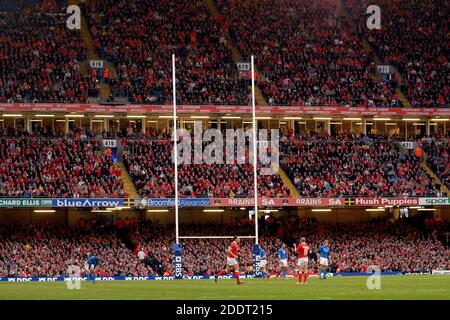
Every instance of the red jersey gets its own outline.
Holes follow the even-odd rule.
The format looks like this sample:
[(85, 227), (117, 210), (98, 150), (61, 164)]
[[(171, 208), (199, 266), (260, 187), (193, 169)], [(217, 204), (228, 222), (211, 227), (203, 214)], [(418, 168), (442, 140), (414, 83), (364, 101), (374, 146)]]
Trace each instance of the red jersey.
[(305, 243), (301, 243), (297, 246), (296, 251), (297, 255), (298, 253), (298, 258), (308, 258), (309, 248), (309, 246)]
[(227, 257), (232, 258), (237, 258), (238, 254), (238, 245), (234, 240), (230, 245), (231, 250), (231, 254), (229, 253), (228, 252)]

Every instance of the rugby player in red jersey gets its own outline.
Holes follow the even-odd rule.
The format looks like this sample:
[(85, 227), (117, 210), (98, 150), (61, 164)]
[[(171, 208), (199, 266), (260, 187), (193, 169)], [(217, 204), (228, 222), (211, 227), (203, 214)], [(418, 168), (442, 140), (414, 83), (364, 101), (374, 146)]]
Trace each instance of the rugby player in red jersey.
[(228, 249), (227, 250), (227, 262), (226, 266), (221, 272), (216, 275), (215, 276), (215, 281), (217, 282), (219, 276), (225, 275), (225, 274), (233, 272), (237, 280), (237, 285), (244, 284), (240, 280), (239, 266), (237, 261), (240, 241), (239, 237), (235, 236), (234, 236), (232, 241)]
[(303, 236), (300, 240), (300, 243), (296, 248), (294, 244), (295, 251), (298, 255), (298, 263), (297, 261), (299, 271), (298, 278), (298, 282), (295, 284), (302, 284), (302, 276), (304, 280), (304, 284), (308, 283), (307, 282), (308, 272), (307, 267), (308, 269), (308, 259), (309, 247), (306, 243), (306, 240)]

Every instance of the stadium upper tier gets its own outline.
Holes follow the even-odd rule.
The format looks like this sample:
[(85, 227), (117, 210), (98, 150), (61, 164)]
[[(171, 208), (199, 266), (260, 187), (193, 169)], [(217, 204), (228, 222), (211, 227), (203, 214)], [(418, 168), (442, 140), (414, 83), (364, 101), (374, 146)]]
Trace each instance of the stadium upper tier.
[[(449, 43), (449, 29), (448, 18), (450, 14), (450, 5), (449, 1), (419, 0), (404, 1), (400, 0), (390, 0), (368, 1), (344, 0), (345, 4), (352, 14), (358, 25), (359, 34), (365, 36), (374, 50), (386, 64), (394, 65), (403, 76), (402, 90), (412, 106), (433, 107), (448, 106), (450, 99), (449, 59), (450, 55)], [(379, 30), (370, 30), (366, 27), (364, 17), (361, 13), (371, 4), (378, 4), (382, 9), (383, 28)]]
[(182, 104), (247, 104), (250, 100), (248, 96), (249, 91), (244, 80), (239, 80), (236, 66), (233, 62), (230, 49), (226, 45), (225, 33), (220, 24), (213, 19), (203, 1), (191, 0), (144, 0), (134, 1), (131, 5), (125, 0), (96, 0), (88, 2), (85, 10), (91, 30), (94, 46), (109, 59), (114, 62), (117, 69), (117, 79), (112, 79), (110, 83), (116, 95), (126, 95), (131, 102), (142, 103), (162, 104), (172, 101), (172, 78), (171, 73), (172, 53), (177, 56), (178, 101)]
[(403, 105), (395, 94), (396, 80), (384, 82), (373, 79), (375, 64), (372, 56), (363, 49), (362, 43), (346, 19), (337, 12), (335, 1), (293, 0), (273, 1), (269, 0), (257, 1), (246, 0), (242, 1), (218, 0), (219, 9), (226, 19), (231, 34), (239, 50), (246, 56), (256, 55), (260, 74), (259, 85), (267, 101), (273, 105), (335, 105), (391, 107)]
[[(172, 225), (154, 224), (148, 221), (120, 220), (115, 224), (98, 220), (81, 220), (74, 226), (44, 224), (23, 226), (0, 226), (0, 276), (64, 276), (69, 265), (83, 266), (88, 256), (93, 254), (100, 260), (95, 273), (101, 276), (127, 276), (172, 275), (172, 245), (174, 238), (174, 229)], [(422, 218), (407, 220), (400, 219), (393, 223), (385, 221), (377, 221), (335, 225), (316, 221), (312, 219), (300, 219), (294, 215), (285, 215), (278, 218), (272, 216), (268, 219), (260, 218), (260, 244), (266, 251), (268, 259), (268, 271), (275, 272), (278, 268), (277, 250), (279, 246), (277, 238), (285, 242), (289, 265), (289, 272), (295, 272), (297, 258), (291, 247), (301, 236), (305, 237), (311, 248), (310, 270), (315, 273), (318, 267), (314, 256), (323, 239), (331, 239), (331, 267), (332, 271), (365, 272), (370, 265), (378, 265), (382, 271), (420, 272), (435, 269), (449, 269), (448, 253), (448, 239), (444, 238), (449, 224)], [(183, 243), (183, 259), (184, 273), (188, 275), (201, 274), (213, 274), (224, 268), (225, 252), (230, 239), (185, 239)], [(202, 224), (182, 224), (179, 231), (184, 235), (226, 235), (238, 233), (251, 234), (254, 227), (252, 222), (245, 217), (224, 225)], [(250, 273), (253, 265), (251, 248), (252, 240), (242, 239), (239, 260), (241, 271)]]
[[(448, 30), (447, 18), (450, 12), (448, 1), (381, 1), (383, 24), (382, 30), (366, 30), (364, 13), (369, 1), (344, 0), (345, 7), (338, 6), (339, 1), (329, 0), (266, 0), (256, 1), (215, 0), (218, 12), (210, 9), (205, 1), (189, 0), (138, 0), (131, 3), (124, 0), (89, 0), (81, 4), (83, 20), (88, 28), (82, 31), (68, 30), (66, 26), (67, 13), (53, 1), (42, 1), (42, 5), (14, 13), (0, 11), (0, 102), (87, 102), (89, 98), (97, 100), (111, 93), (110, 99), (119, 98), (123, 101), (140, 104), (170, 104), (172, 99), (171, 58), (173, 52), (177, 57), (177, 100), (182, 104), (247, 105), (251, 103), (248, 74), (239, 73), (236, 63), (246, 61), (250, 55), (254, 55), (257, 69), (257, 85), (263, 94), (257, 98), (259, 104), (282, 105), (379, 107), (400, 107), (410, 103), (414, 107), (449, 107)], [(377, 74), (377, 60), (374, 54), (363, 45), (366, 38), (383, 63), (395, 66), (400, 73), (400, 79), (394, 71), (386, 79)], [(88, 52), (91, 46), (105, 63), (104, 69), (94, 71), (89, 68)], [(352, 13), (356, 26), (346, 14), (346, 10)]]
[(66, 28), (66, 16), (60, 9), (44, 7), (37, 7), (32, 9), (25, 9), (20, 12), (0, 12), (0, 101), (9, 103), (20, 102), (62, 102), (66, 103), (87, 102), (89, 90), (96, 90), (96, 81), (88, 75), (82, 75), (80, 69), (80, 61), (86, 60), (86, 50), (80, 38), (78, 31), (72, 31)]

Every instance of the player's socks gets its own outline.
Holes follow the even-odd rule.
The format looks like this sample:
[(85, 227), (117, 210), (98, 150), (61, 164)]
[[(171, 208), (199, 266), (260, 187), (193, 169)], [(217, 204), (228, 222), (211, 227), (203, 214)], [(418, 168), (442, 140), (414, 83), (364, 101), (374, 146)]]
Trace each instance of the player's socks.
[(308, 273), (304, 273), (303, 276), (305, 285), (307, 283)]
[(239, 285), (241, 281), (240, 280), (240, 275), (238, 271), (235, 271), (234, 273), (237, 280), (237, 282)]
[(283, 271), (283, 279), (286, 279), (287, 273), (286, 271)]
[(298, 275), (298, 283), (300, 283), (301, 285), (302, 279), (302, 275), (304, 274), (300, 273)]
[(319, 278), (322, 279), (323, 279), (323, 271), (321, 270), (319, 270)]
[(221, 272), (216, 275), (216, 278), (224, 275), (227, 273), (226, 270), (222, 270)]

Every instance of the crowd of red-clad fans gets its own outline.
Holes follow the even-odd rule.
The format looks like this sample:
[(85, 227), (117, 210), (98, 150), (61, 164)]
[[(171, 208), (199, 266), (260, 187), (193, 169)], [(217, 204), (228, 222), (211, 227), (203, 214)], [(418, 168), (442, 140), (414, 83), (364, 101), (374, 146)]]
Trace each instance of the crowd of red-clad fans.
[[(382, 29), (367, 29), (365, 10), (373, 2), (367, 1), (344, 0), (344, 10), (334, 1), (295, 0), (261, 1), (216, 0), (217, 14), (201, 1), (187, 0), (139, 0), (130, 4), (126, 1), (96, 0), (81, 3), (82, 13), (87, 22), (93, 45), (101, 58), (111, 62), (117, 71), (112, 77), (109, 68), (103, 70), (81, 71), (80, 63), (87, 63), (86, 48), (79, 31), (66, 28), (66, 12), (52, 0), (43, 0), (40, 5), (13, 12), (0, 12), (0, 102), (59, 102), (72, 103), (87, 102), (90, 94), (98, 97), (99, 81), (103, 79), (104, 70), (112, 95), (125, 97), (134, 103), (165, 104), (172, 101), (171, 68), (171, 54), (177, 55), (178, 101), (185, 104), (249, 104), (249, 77), (240, 73), (232, 56), (230, 41), (235, 45), (245, 61), (250, 55), (256, 56), (257, 83), (266, 101), (272, 105), (299, 105), (381, 107), (400, 107), (404, 104), (395, 92), (398, 86), (414, 107), (447, 107), (450, 93), (449, 80), (448, 18), (450, 11), (449, 2), (432, 0), (422, 1), (381, 0), (377, 3), (382, 9)], [(391, 72), (389, 77), (376, 77), (376, 58), (362, 46), (365, 38), (384, 63), (395, 66), (403, 78), (398, 80), (395, 72)]]
[(450, 138), (448, 133), (446, 136), (442, 135), (437, 135), (429, 137), (423, 138), (420, 140), (418, 142), (425, 152), (427, 156), (427, 164), (431, 169), (440, 179), (443, 184), (448, 188), (450, 188)]
[(55, 1), (43, 1), (43, 5), (30, 8), (25, 8), (17, 12), (0, 12), (0, 102), (14, 103), (21, 102), (55, 102), (72, 103), (87, 102), (88, 96), (88, 90), (97, 90), (97, 85), (94, 79), (88, 75), (81, 75), (79, 62), (86, 59), (86, 50), (80, 36), (79, 31), (69, 30), (66, 26), (67, 16), (56, 6)]
[[(449, 66), (449, 35), (448, 18), (450, 14), (450, 5), (449, 1), (423, 0), (404, 1), (400, 0), (385, 0), (373, 1), (345, 0), (344, 2), (359, 25), (359, 33), (367, 38), (372, 47), (385, 64), (396, 66), (404, 79), (402, 86), (402, 91), (414, 107), (449, 107), (450, 97)], [(367, 15), (363, 14), (368, 6), (375, 4), (381, 7), (382, 25), (380, 30), (371, 30), (366, 27)]]
[(131, 5), (128, 1), (97, 0), (86, 3), (85, 10), (93, 40), (93, 44), (98, 51), (105, 54), (115, 63), (117, 70), (117, 79), (109, 79), (115, 95), (129, 96), (131, 101), (137, 103), (164, 104), (172, 100), (171, 68), (172, 54), (177, 56), (177, 93), (179, 102), (186, 104), (247, 104), (249, 91), (244, 80), (239, 82), (236, 65), (232, 62), (231, 52), (226, 43), (226, 36), (221, 27), (211, 16), (206, 6), (202, 1), (186, 0), (173, 0), (165, 1), (144, 0), (134, 1)]
[[(374, 197), (379, 196), (435, 196), (440, 195), (440, 186), (420, 167), (420, 159), (411, 151), (401, 149), (394, 139), (383, 136), (366, 136), (347, 133), (333, 135), (323, 134), (314, 134), (310, 136), (301, 136), (287, 135), (281, 138), (280, 145), (280, 164), (288, 174), (302, 196), (319, 197), (332, 197), (349, 195)], [(447, 166), (449, 162), (441, 161), (441, 165)]]
[[(420, 160), (413, 151), (402, 148), (396, 139), (383, 136), (368, 136), (349, 133), (294, 135), (290, 132), (281, 136), (279, 144), (280, 155), (279, 163), (302, 197), (333, 197), (350, 196), (369, 197), (386, 196), (442, 196), (441, 186), (427, 174), (420, 164)], [(76, 128), (65, 137), (57, 137), (51, 132), (30, 134), (20, 130), (10, 131), (0, 134), (0, 197), (93, 197), (127, 197), (121, 178), (122, 173), (119, 167), (113, 165), (112, 155), (102, 150), (100, 141), (88, 131)], [(165, 198), (174, 196), (174, 166), (172, 160), (173, 142), (165, 135), (121, 138), (124, 165), (141, 197)], [(179, 197), (215, 198), (241, 198), (253, 196), (253, 166), (249, 162), (248, 145), (245, 164), (228, 164), (225, 155), (222, 164), (206, 164), (204, 158), (200, 164), (191, 163), (196, 160), (195, 147), (191, 148), (190, 164), (180, 164), (178, 168)], [(417, 141), (427, 155), (426, 162), (445, 186), (449, 186), (449, 137), (435, 135)], [(262, 174), (262, 170), (268, 166), (258, 163), (258, 187), (259, 197), (290, 197), (292, 192), (274, 169), (271, 174)], [(228, 147), (224, 143), (224, 156)]]
[(377, 81), (373, 77), (375, 66), (373, 57), (363, 49), (362, 43), (344, 16), (338, 13), (335, 1), (293, 0), (273, 1), (269, 0), (255, 1), (216, 0), (225, 26), (229, 31), (237, 47), (244, 56), (256, 55), (256, 62), (259, 72), (258, 84), (270, 105), (335, 105), (374, 107), (396, 107), (403, 105), (395, 94), (396, 80), (388, 81)]
[[(150, 138), (148, 139), (123, 139), (121, 144), (125, 145), (124, 163), (140, 195), (151, 197), (169, 197), (174, 195), (174, 166), (172, 159), (173, 140)], [(217, 197), (222, 198), (249, 197), (253, 195), (253, 167), (248, 160), (248, 153), (246, 164), (226, 164), (226, 159), (222, 159), (225, 164), (206, 164), (204, 160), (199, 164), (193, 164), (195, 148), (192, 148), (191, 164), (181, 164), (178, 169), (179, 191), (181, 197)], [(258, 181), (259, 194), (266, 197), (289, 197), (289, 190), (283, 183), (279, 174), (263, 175), (259, 170)]]
[(127, 197), (123, 187), (123, 183), (120, 179), (121, 171), (113, 166), (112, 157), (100, 151), (100, 143), (98, 139), (82, 130), (76, 129), (66, 137), (46, 137), (39, 135), (31, 135), (25, 132), (17, 132), (12, 136), (0, 136), (0, 197), (46, 197), (75, 198), (90, 197), (94, 198), (105, 197)]
[[(70, 265), (84, 266), (84, 262), (88, 256), (95, 255), (99, 260), (95, 274), (102, 276), (131, 276), (172, 275), (172, 247), (174, 236), (174, 225), (163, 225), (147, 221), (129, 220), (118, 220), (116, 224), (93, 219), (84, 221), (75, 226), (42, 224), (24, 226), (10, 225), (0, 226), (0, 276), (56, 276), (65, 275)], [(421, 272), (429, 272), (435, 269), (450, 269), (449, 260), (449, 240), (448, 223), (436, 217), (400, 219), (395, 222), (384, 220), (346, 224), (330, 224), (310, 219), (300, 219), (294, 215), (285, 215), (278, 218), (261, 219), (260, 244), (267, 252), (268, 269), (271, 273), (279, 270), (277, 251), (281, 240), (286, 246), (290, 272), (296, 272), (296, 256), (293, 249), (293, 244), (298, 242), (301, 237), (305, 237), (311, 248), (310, 270), (315, 271), (317, 266), (315, 254), (323, 239), (329, 239), (331, 248), (331, 259), (330, 272), (365, 272), (370, 265), (378, 265), (382, 271)], [(213, 274), (224, 267), (226, 252), (231, 239), (182, 239), (184, 273), (188, 275)], [(226, 225), (206, 224), (182, 224), (180, 231), (183, 235), (202, 236), (230, 235), (236, 232), (251, 235), (254, 230), (253, 222), (243, 216)], [(242, 272), (251, 273), (253, 264), (251, 250), (253, 240), (243, 238), (240, 246), (239, 261)]]
[(134, 275), (147, 275), (151, 273), (150, 268), (142, 264), (134, 258), (133, 253), (117, 235), (116, 226), (109, 224), (100, 225), (90, 224), (82, 224), (72, 227), (61, 225), (42, 225), (18, 226), (9, 225), (0, 227), (0, 236), (1, 240), (0, 249), (0, 274), (12, 276), (57, 276), (66, 274), (69, 266), (73, 265), (83, 267), (89, 255), (96, 255), (101, 262), (97, 270), (97, 275)]

